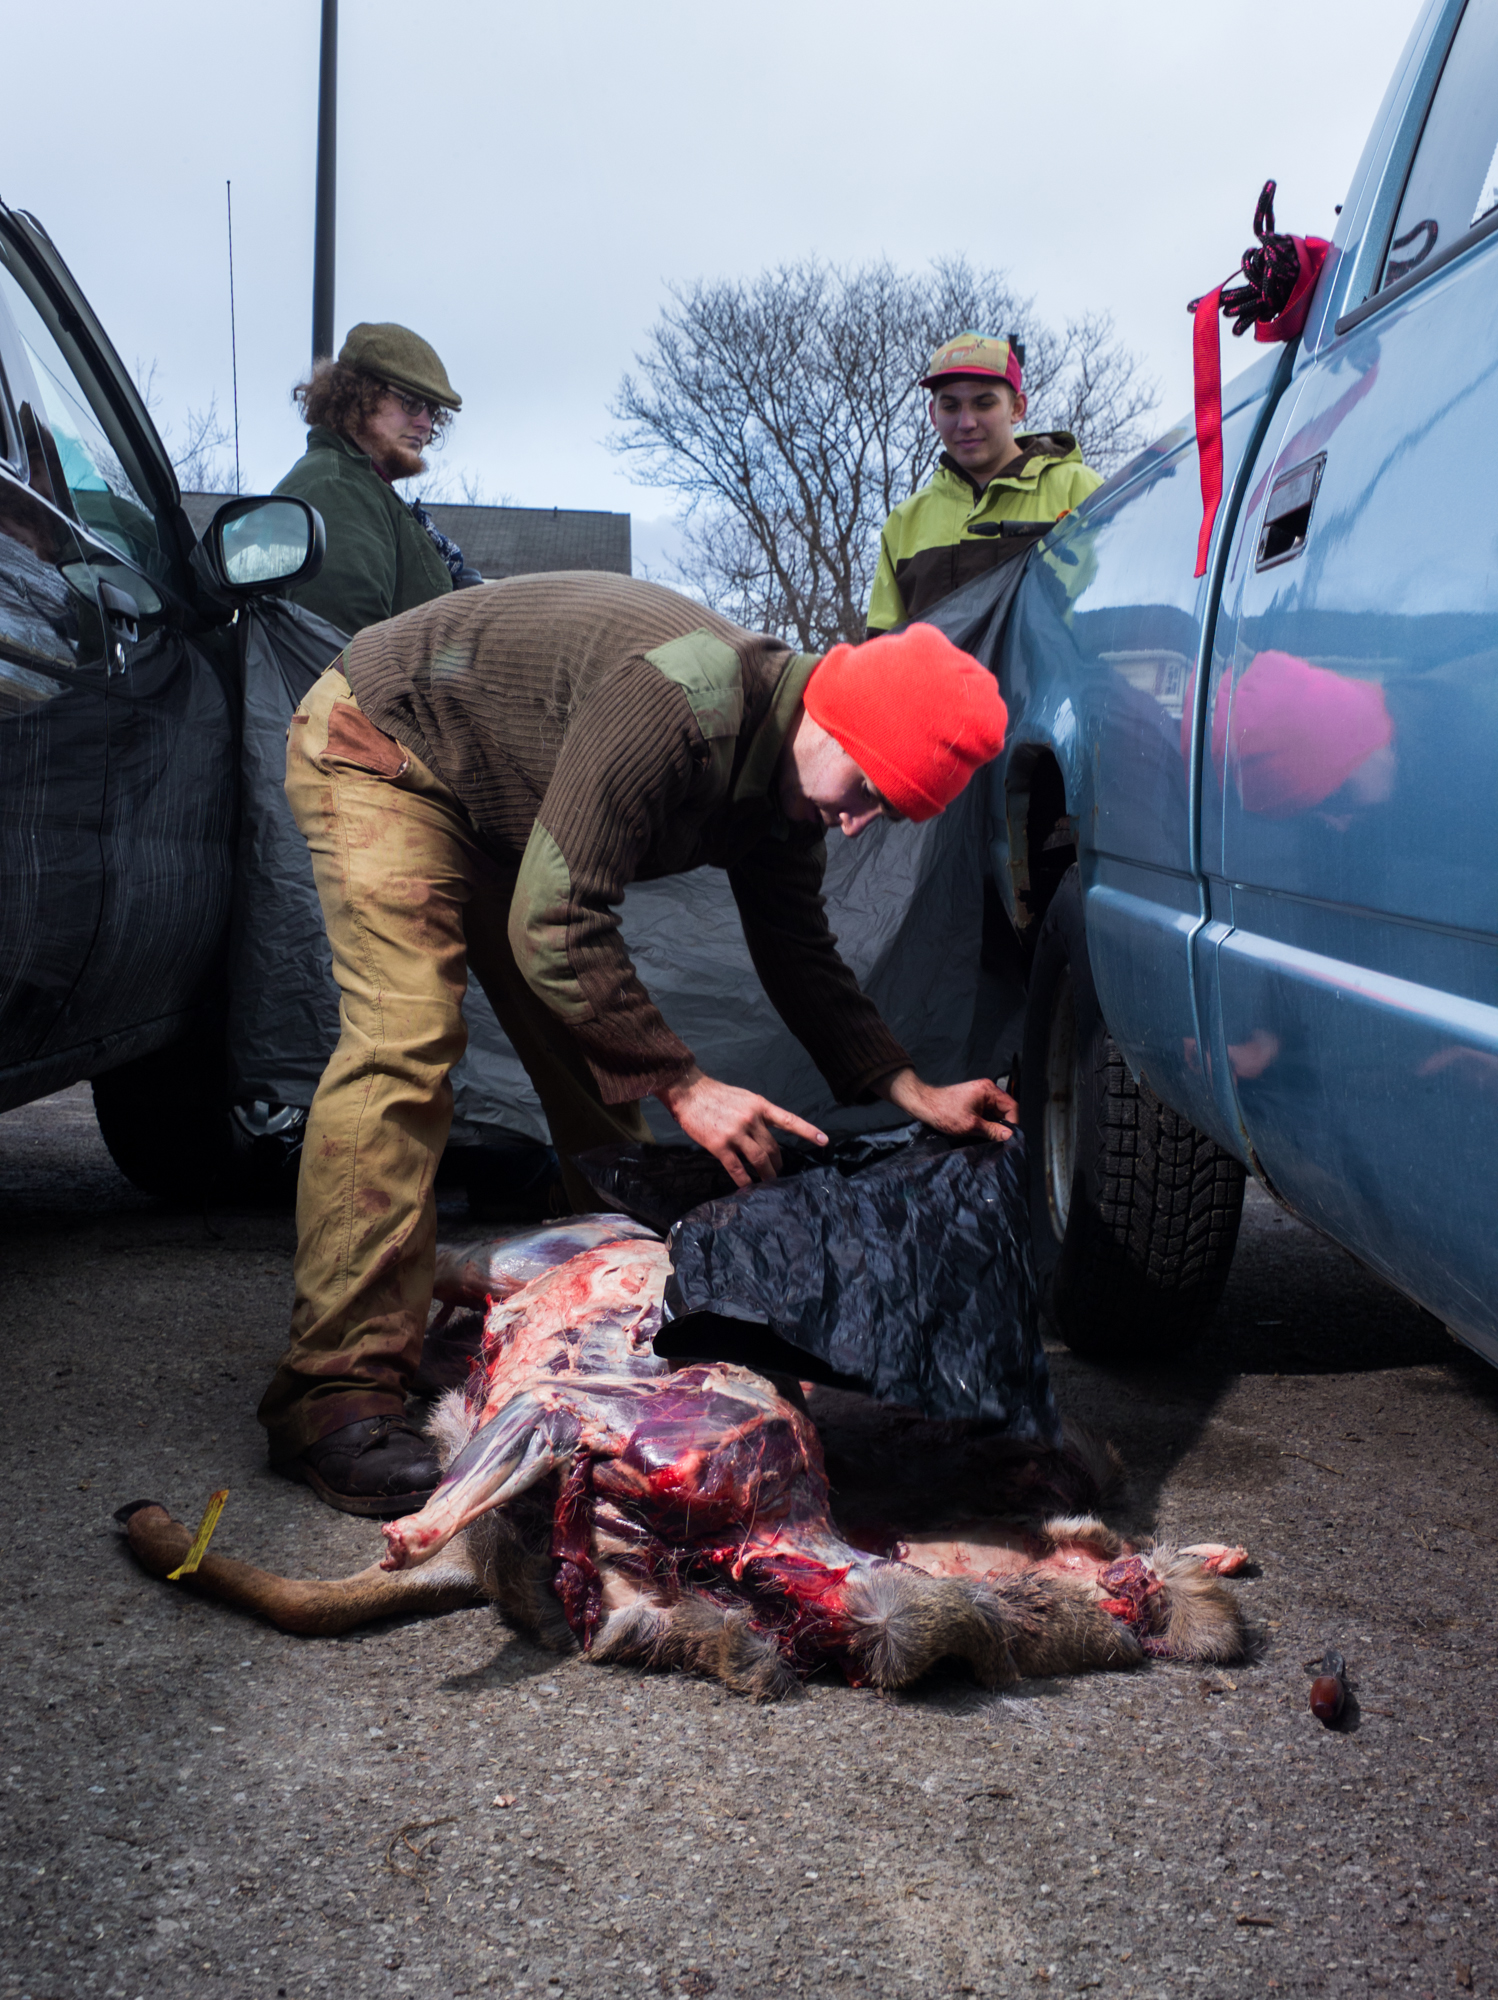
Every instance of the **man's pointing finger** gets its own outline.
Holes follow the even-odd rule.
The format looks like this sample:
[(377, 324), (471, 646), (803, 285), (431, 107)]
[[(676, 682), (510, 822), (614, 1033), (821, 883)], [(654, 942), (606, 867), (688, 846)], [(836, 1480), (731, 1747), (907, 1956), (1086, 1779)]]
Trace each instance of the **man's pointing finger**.
[(775, 1106), (766, 1103), (763, 1111), (767, 1121), (779, 1128), (818, 1146), (824, 1146), (828, 1143), (826, 1134), (806, 1121)]

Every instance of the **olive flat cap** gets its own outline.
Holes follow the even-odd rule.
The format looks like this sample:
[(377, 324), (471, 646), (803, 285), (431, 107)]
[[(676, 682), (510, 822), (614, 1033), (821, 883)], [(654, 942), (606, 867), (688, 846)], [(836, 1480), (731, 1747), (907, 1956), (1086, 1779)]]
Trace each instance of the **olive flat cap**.
[(339, 363), (388, 381), (391, 385), (426, 398), (453, 411), (461, 410), (461, 398), (452, 388), (443, 365), (435, 350), (424, 339), (397, 323), (358, 323), (350, 329), (337, 358)]

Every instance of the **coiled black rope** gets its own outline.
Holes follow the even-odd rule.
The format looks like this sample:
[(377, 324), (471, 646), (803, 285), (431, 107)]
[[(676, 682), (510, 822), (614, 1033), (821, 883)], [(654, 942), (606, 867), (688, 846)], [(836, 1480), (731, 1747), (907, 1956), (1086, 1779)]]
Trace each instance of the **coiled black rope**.
[[(1240, 336), (1255, 324), (1268, 324), (1283, 311), (1301, 275), (1302, 264), (1294, 236), (1274, 231), (1274, 205), (1277, 183), (1272, 179), (1265, 182), (1256, 207), (1253, 226), (1258, 245), (1245, 251), (1239, 267), (1245, 283), (1220, 288), (1219, 307), (1224, 317), (1233, 320), (1232, 332)], [(1192, 300), (1188, 309), (1194, 313), (1201, 300)]]

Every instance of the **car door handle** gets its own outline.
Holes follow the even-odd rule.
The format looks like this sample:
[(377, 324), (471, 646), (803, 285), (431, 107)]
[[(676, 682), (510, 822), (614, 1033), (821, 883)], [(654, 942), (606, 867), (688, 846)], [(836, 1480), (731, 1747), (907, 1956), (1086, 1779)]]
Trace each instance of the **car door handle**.
[(1259, 571), (1293, 559), (1302, 553), (1327, 456), (1322, 453), (1288, 470), (1274, 480), (1268, 499), (1254, 568)]
[(101, 579), (97, 585), (99, 599), (111, 636), (110, 672), (124, 672), (126, 665), (124, 646), (137, 644), (139, 633), (139, 609), (134, 599), (119, 587)]

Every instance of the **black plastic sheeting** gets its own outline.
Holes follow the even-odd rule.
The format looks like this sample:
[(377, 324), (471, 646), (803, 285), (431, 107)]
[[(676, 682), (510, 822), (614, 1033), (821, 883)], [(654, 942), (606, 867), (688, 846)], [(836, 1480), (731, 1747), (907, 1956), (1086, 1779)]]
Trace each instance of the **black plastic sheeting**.
[(237, 1100), (307, 1105), (339, 1035), (338, 994), (307, 846), (284, 797), (286, 737), (292, 714), (313, 684), (342, 650), (346, 636), (315, 614), (268, 597), (240, 611), (244, 689), (240, 759), (241, 814), (230, 941), (229, 1043)]
[(931, 1134), (850, 1175), (824, 1165), (711, 1202), (684, 1217), (671, 1233), (672, 1264), (657, 1351), (675, 1358), (730, 1360), (834, 1382), (939, 1418), (987, 1419), (1015, 1439), (1057, 1442), (1059, 1427), (1039, 1325), (1023, 1139), (963, 1146)]
[[(292, 712), (346, 640), (335, 628), (292, 604), (264, 598), (245, 612), (242, 823), (231, 951), (231, 1048), (238, 1098), (307, 1106), (338, 1037), (338, 999), (308, 852), (283, 795), (286, 732)], [(987, 783), (981, 776), (945, 814), (922, 825), (876, 823), (854, 841), (830, 834), (824, 895), (840, 952), (928, 1081), (941, 1084), (990, 1070), (998, 1028), (980, 973), (979, 950), (989, 807)], [(724, 872), (705, 867), (685, 876), (632, 886), (622, 909), (622, 929), (640, 976), (666, 1018), (710, 1075), (757, 1091), (836, 1135), (887, 1126), (901, 1118), (888, 1104), (842, 1108), (758, 985)], [(470, 1049), (453, 1072), (456, 1142), (549, 1137), (538, 1099), (483, 995), (474, 985), (464, 1003)], [(1026, 560), (1019, 558), (969, 585), (929, 613), (930, 621), (990, 664)], [(644, 1108), (659, 1138), (676, 1137), (676, 1128), (653, 1099)]]
[[(734, 1195), (736, 1185), (715, 1157), (699, 1147), (675, 1145), (617, 1145), (595, 1149), (576, 1156), (573, 1163), (609, 1211), (626, 1213), (664, 1236), (678, 1220), (703, 1204)], [(813, 1167), (827, 1164), (846, 1176), (907, 1146), (924, 1128), (917, 1124), (876, 1133), (835, 1137), (824, 1150), (780, 1137), (781, 1179), (793, 1177)]]

